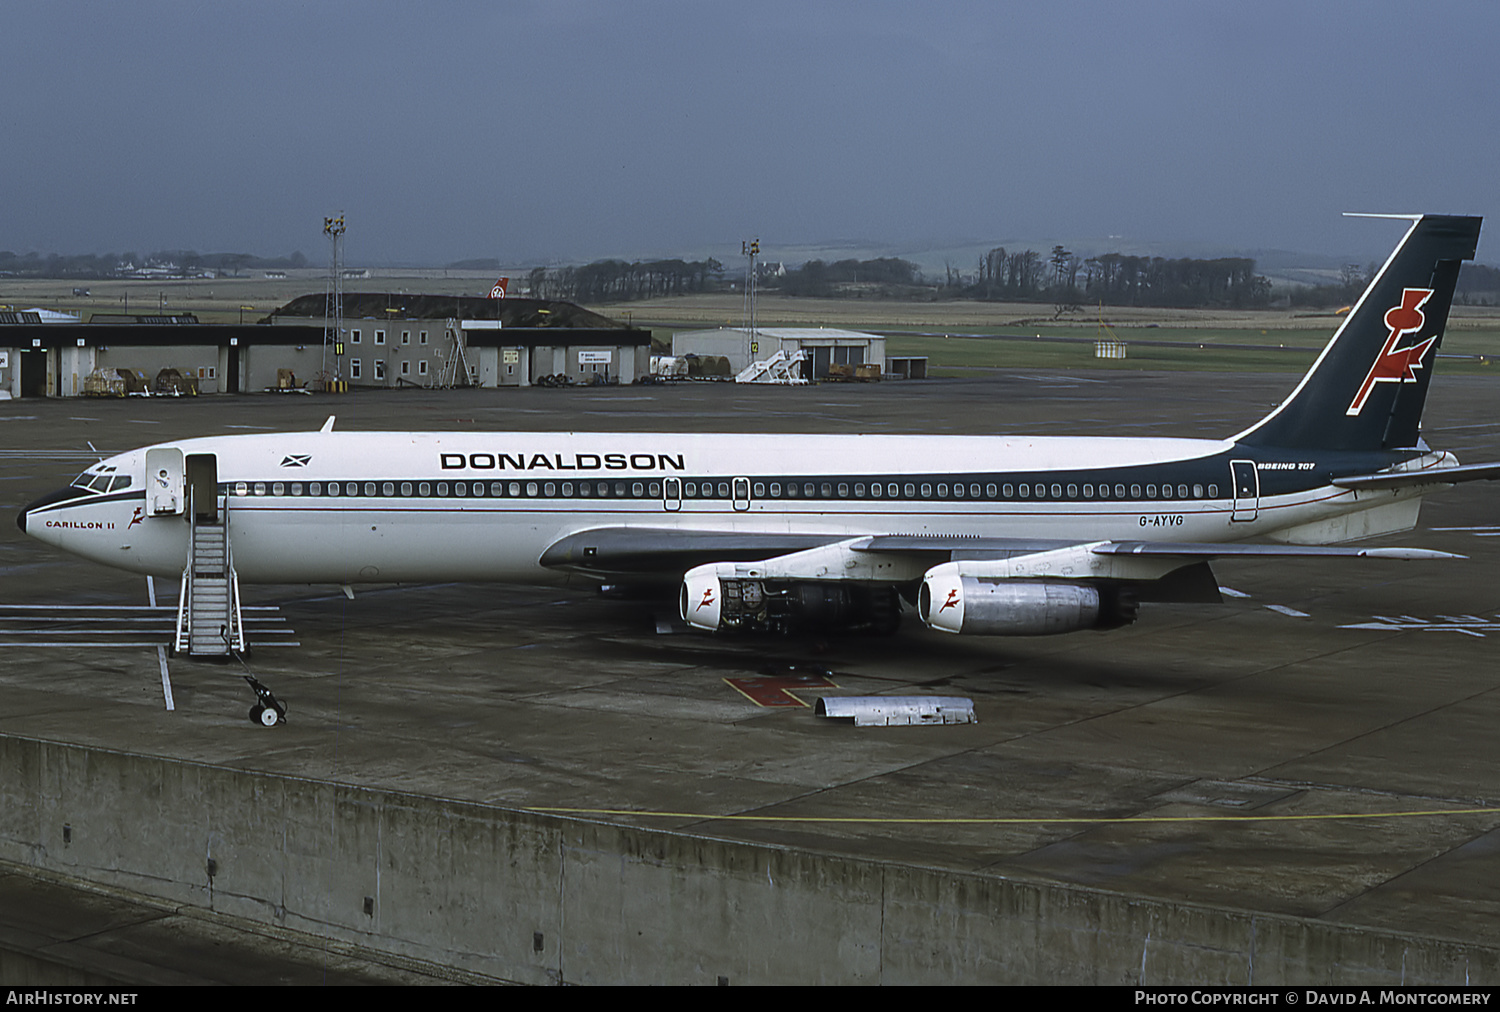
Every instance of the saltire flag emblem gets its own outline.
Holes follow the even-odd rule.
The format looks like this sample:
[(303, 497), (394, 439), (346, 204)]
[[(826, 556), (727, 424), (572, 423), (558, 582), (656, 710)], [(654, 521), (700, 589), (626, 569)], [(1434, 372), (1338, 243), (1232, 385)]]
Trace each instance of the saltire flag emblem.
[(305, 467), (310, 461), (311, 455), (286, 455), (279, 466), (284, 467)]
[(1347, 411), (1348, 416), (1358, 416), (1377, 382), (1402, 383), (1415, 382), (1417, 378), (1415, 370), (1423, 366), (1423, 359), (1437, 340), (1436, 336), (1401, 348), (1395, 347), (1401, 336), (1419, 331), (1425, 323), (1425, 314), (1420, 309), (1433, 294), (1433, 290), (1428, 288), (1406, 288), (1403, 292), (1401, 303), (1386, 312), (1384, 319), (1390, 331), (1389, 336)]

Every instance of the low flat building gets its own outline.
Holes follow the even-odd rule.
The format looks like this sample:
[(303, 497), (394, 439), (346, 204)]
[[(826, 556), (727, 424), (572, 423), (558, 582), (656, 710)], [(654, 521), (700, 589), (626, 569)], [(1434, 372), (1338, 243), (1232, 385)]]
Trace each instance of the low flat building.
[(304, 296), (255, 324), (227, 325), (201, 324), (189, 315), (137, 317), (98, 314), (88, 323), (47, 322), (38, 311), (0, 313), (0, 398), (80, 396), (92, 371), (125, 369), (143, 375), (149, 388), (162, 369), (174, 369), (196, 381), (199, 394), (257, 392), (290, 383), (316, 389), (333, 380), (360, 387), (528, 386), (545, 377), (565, 376), (575, 383), (597, 381), (629, 383), (649, 372), (651, 331), (627, 327), (571, 304), (529, 299), (498, 299), (375, 293), (346, 296), (340, 328), (326, 318), (325, 295)]

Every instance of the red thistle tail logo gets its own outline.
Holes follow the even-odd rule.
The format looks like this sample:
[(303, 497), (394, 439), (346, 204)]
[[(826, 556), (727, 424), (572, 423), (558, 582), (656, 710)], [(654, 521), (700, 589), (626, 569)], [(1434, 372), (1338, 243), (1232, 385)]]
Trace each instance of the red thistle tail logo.
[(1346, 412), (1347, 416), (1359, 416), (1376, 383), (1384, 382), (1399, 383), (1416, 382), (1415, 370), (1422, 367), (1423, 359), (1437, 340), (1436, 336), (1401, 348), (1394, 347), (1403, 335), (1420, 331), (1425, 322), (1425, 314), (1420, 309), (1433, 294), (1433, 290), (1426, 288), (1406, 288), (1403, 292), (1401, 303), (1388, 310), (1383, 319), (1391, 333)]

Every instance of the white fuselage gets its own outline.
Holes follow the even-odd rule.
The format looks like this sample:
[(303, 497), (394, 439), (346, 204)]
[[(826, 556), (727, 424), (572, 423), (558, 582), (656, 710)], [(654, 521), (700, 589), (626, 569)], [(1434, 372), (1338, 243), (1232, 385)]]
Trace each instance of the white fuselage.
[[(1223, 440), (983, 436), (878, 436), (633, 433), (370, 433), (325, 431), (191, 439), (121, 454), (97, 465), (133, 479), (128, 487), (34, 504), (22, 517), (27, 533), (74, 554), (118, 568), (161, 576), (180, 575), (186, 562), (189, 520), (186, 514), (153, 515), (147, 451), (176, 448), (186, 460), (213, 458), (217, 491), (225, 506), (234, 568), (242, 582), (323, 583), (450, 581), (560, 582), (567, 578), (538, 564), (543, 551), (563, 537), (599, 527), (847, 536), (896, 533), (1071, 539), (1221, 542), (1268, 536), (1297, 541), (1334, 540), (1408, 528), (1416, 521), (1416, 492), (1351, 492), (1318, 481), (1270, 495), (1234, 482), (1235, 444)], [(1282, 470), (1313, 466), (1293, 461), (1255, 465)], [(1356, 513), (1379, 518), (1351, 525), (1339, 519)]]

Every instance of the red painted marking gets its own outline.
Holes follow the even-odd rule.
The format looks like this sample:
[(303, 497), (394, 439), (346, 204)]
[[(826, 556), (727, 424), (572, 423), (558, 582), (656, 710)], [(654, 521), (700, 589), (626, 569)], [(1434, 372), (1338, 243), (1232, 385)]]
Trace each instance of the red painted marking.
[(956, 588), (950, 590), (948, 597), (939, 610), (940, 612), (951, 607), (955, 607), (959, 602), (959, 590)]
[(795, 689), (814, 689), (839, 687), (830, 679), (819, 675), (783, 675), (733, 678), (724, 678), (727, 683), (760, 707), (805, 707), (810, 706), (789, 691)]
[(699, 604), (695, 609), (695, 611), (699, 610), (713, 603), (713, 591), (711, 587), (710, 589), (705, 590), (703, 597)]
[(1383, 319), (1391, 333), (1346, 413), (1351, 416), (1358, 416), (1377, 382), (1403, 383), (1416, 381), (1415, 370), (1423, 366), (1422, 360), (1436, 342), (1436, 337), (1398, 349), (1394, 346), (1403, 335), (1420, 330), (1425, 322), (1425, 315), (1420, 309), (1433, 294), (1433, 289), (1417, 288), (1405, 288), (1401, 303), (1388, 310)]

